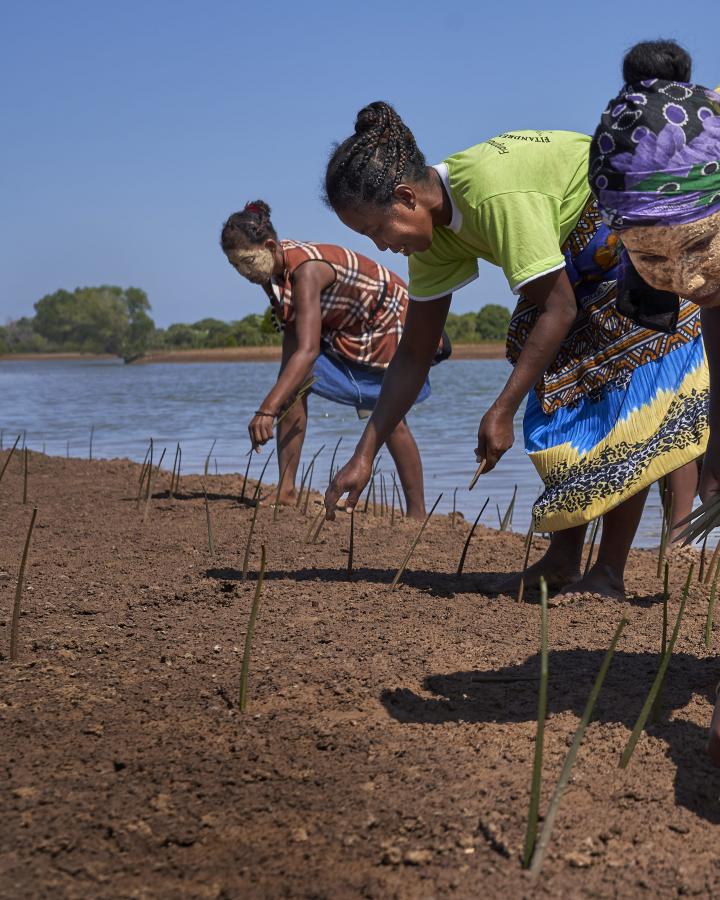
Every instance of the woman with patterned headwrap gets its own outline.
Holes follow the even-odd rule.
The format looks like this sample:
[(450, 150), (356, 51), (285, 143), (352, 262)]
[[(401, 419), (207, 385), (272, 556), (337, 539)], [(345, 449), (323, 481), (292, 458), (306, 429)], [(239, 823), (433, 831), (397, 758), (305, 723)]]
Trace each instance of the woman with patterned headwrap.
[[(702, 332), (710, 366), (710, 437), (699, 484), (703, 501), (720, 494), (720, 87), (714, 91), (690, 82), (690, 71), (677, 73), (672, 61), (688, 55), (671, 40), (639, 43), (628, 52), (624, 63), (625, 87), (608, 105), (595, 132), (590, 155), (589, 182), (604, 218), (620, 238), (624, 249), (618, 299), (627, 316), (651, 327), (672, 328), (685, 297), (701, 308)], [(720, 766), (720, 704), (718, 700), (711, 724), (709, 750), (713, 761)]]

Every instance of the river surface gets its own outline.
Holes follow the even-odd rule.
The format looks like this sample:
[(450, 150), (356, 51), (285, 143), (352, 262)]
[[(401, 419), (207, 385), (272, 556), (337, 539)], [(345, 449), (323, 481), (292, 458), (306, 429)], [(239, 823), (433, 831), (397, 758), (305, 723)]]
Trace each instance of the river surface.
[[(159, 452), (167, 448), (164, 466), (170, 470), (177, 441), (182, 445), (183, 473), (201, 471), (214, 440), (210, 472), (243, 472), (249, 443), (246, 427), (250, 417), (274, 382), (279, 365), (273, 362), (126, 365), (115, 360), (0, 361), (0, 427), (5, 448), (23, 431), (29, 448), (55, 455), (88, 456), (90, 433), (93, 428), (93, 458), (125, 457), (142, 462), (151, 435)], [(425, 490), (428, 507), (442, 491), (439, 510), (450, 511), (457, 487), (457, 507), (468, 518), (474, 518), (487, 497), (491, 497), (481, 521), (490, 526), (498, 525), (498, 508), (504, 514), (516, 484), (518, 493), (513, 522), (513, 530), (525, 532), (529, 526), (531, 505), (542, 485), (522, 447), (521, 411), (516, 420), (516, 443), (492, 473), (482, 477), (471, 494), (466, 489), (475, 467), (474, 453), (478, 422), (509, 375), (509, 365), (501, 360), (448, 361), (432, 370), (433, 395), (411, 413), (408, 420), (420, 448), (425, 472)], [(312, 396), (303, 461), (325, 444), (316, 466), (313, 487), (322, 488), (327, 484), (332, 451), (339, 436), (343, 438), (335, 464), (345, 462), (363, 428), (353, 409)], [(660, 508), (657, 490), (651, 492), (636, 540), (636, 546), (657, 546), (660, 532)], [(251, 475), (258, 476), (269, 449), (253, 459)], [(389, 480), (393, 465), (385, 450), (379, 466)], [(277, 470), (273, 461), (264, 480), (277, 482)]]

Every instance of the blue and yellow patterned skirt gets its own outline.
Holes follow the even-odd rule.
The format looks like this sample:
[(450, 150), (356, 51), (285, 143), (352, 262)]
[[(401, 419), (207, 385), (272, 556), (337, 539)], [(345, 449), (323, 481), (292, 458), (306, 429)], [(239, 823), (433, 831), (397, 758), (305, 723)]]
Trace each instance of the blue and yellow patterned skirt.
[[(700, 330), (699, 309), (682, 300), (676, 333), (663, 335), (640, 327), (618, 313), (615, 306), (617, 257), (616, 238), (601, 221), (594, 204), (589, 205), (563, 248), (567, 272), (575, 291), (579, 314), (553, 365), (529, 396), (524, 421), (525, 447), (546, 487), (532, 509), (536, 531), (556, 531), (587, 523), (612, 509), (663, 476), (702, 455), (708, 438), (709, 377)], [(507, 348), (509, 360), (514, 363), (537, 317), (537, 308), (521, 297), (510, 324)]]

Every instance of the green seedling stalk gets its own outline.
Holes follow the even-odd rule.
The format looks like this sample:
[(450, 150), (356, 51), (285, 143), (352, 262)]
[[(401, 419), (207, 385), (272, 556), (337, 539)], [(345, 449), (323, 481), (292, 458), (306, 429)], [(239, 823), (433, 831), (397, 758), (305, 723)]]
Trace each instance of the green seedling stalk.
[(584, 570), (584, 575), (587, 575), (591, 567), (594, 548), (601, 520), (600, 516), (594, 520), (591, 529), (591, 536), (588, 553)]
[(390, 522), (393, 527), (395, 523), (395, 496), (397, 489), (395, 475), (393, 471), (392, 476), (393, 485), (392, 483), (392, 498), (391, 515)]
[(180, 449), (180, 445), (178, 441), (176, 448), (176, 451), (174, 459), (169, 491), (169, 498), (173, 500), (175, 492), (175, 487), (176, 471), (178, 464)]
[(363, 513), (367, 514), (370, 499), (374, 484), (374, 473), (371, 477), (370, 483), (367, 489), (363, 511)]
[(166, 451), (164, 447), (157, 465), (153, 471), (152, 467), (148, 468), (147, 487), (145, 499), (145, 504), (143, 516), (143, 524), (147, 519), (150, 506), (150, 500), (152, 496), (152, 486), (159, 473)]
[(705, 584), (708, 585), (711, 581), (716, 568), (718, 559), (720, 556), (720, 541), (718, 541), (712, 556), (706, 573)]
[(525, 538), (525, 554), (523, 568), (523, 572), (519, 587), (517, 601), (518, 603), (522, 602), (524, 596), (525, 582), (525, 576), (527, 571), (530, 553), (532, 546), (533, 524), (531, 523)]
[(480, 476), (484, 470), (486, 465), (486, 459), (482, 459), (477, 467), (475, 472), (470, 482), (468, 490), (472, 491)]
[(443, 496), (441, 492), (427, 515), (403, 561), (390, 586), (390, 590), (394, 590), (406, 568), (409, 561), (426, 527), (440, 500)]
[[(324, 443), (310, 460), (306, 474), (309, 480), (305, 502), (302, 515), (307, 516), (308, 505), (311, 488), (312, 480), (314, 473), (314, 465), (317, 459), (326, 446)], [(298, 506), (299, 506), (302, 493), (302, 483), (298, 500)]]
[(292, 409), (298, 401), (304, 398), (317, 379), (315, 377), (311, 377), (299, 388), (295, 396), (288, 406), (285, 408), (275, 420), (275, 426), (279, 425)]
[(496, 509), (498, 518), (499, 526), (499, 530), (502, 530), (502, 516), (500, 512), (499, 504), (497, 502), (496, 504)]
[(512, 520), (515, 504), (517, 492), (517, 485), (515, 485), (512, 497), (505, 514), (501, 521), (500, 528), (501, 531), (507, 531), (512, 525)]
[(253, 456), (253, 449), (251, 448), (246, 455), (247, 455), (247, 462), (243, 480), (243, 483), (240, 496), (240, 503), (245, 497), (246, 493), (246, 489), (249, 471)]
[(701, 535), (711, 531), (720, 523), (720, 496), (713, 496), (711, 499), (700, 505), (687, 516), (677, 523), (677, 527), (685, 526), (677, 540), (683, 540), (685, 544), (689, 544)]
[(28, 473), (28, 450), (26, 446), (23, 452), (24, 461), (23, 470), (23, 498), (22, 502), (24, 506), (27, 504)]
[(269, 464), (272, 459), (275, 452), (274, 447), (270, 453), (261, 471), (259, 479), (256, 485), (256, 489), (254, 493), (254, 500), (256, 507), (259, 503), (259, 495), (262, 488), (263, 479), (266, 471)]
[(314, 461), (311, 461), (308, 472), (308, 482), (306, 490), (305, 500), (303, 508), (303, 516), (307, 517), (308, 513), (308, 508), (310, 497), (311, 492), (312, 482), (314, 471)]
[(215, 445), (217, 439), (214, 439), (208, 454), (205, 460), (204, 469), (204, 477), (207, 478), (209, 469), (210, 462)]
[(347, 576), (348, 580), (352, 580), (353, 571), (354, 549), (354, 543), (355, 525), (354, 520), (355, 510), (352, 510), (350, 514), (350, 525), (349, 548), (347, 572)]
[(4, 429), (0, 429), (0, 451), (1, 453), (4, 449)]
[(145, 472), (146, 467), (151, 450), (152, 442), (152, 438), (151, 438), (142, 463), (141, 467), (141, 471), (139, 479), (139, 485), (141, 486), (144, 480)]
[(381, 518), (384, 518), (388, 509), (387, 504), (387, 496), (384, 475), (381, 471), (380, 476), (380, 510)]
[(302, 475), (299, 489), (296, 501), (296, 508), (300, 507), (301, 502), (305, 485), (306, 479), (309, 473), (309, 465), (307, 468), (303, 465)]
[(308, 544), (313, 542), (313, 535), (319, 523), (321, 523), (325, 515), (325, 510), (323, 509), (313, 518), (307, 531), (304, 539), (304, 543)]
[(255, 591), (246, 635), (240, 681), (239, 698), (239, 708), (241, 712), (245, 712), (247, 705), (247, 689), (251, 650), (256, 618), (260, 606), (261, 594), (264, 581), (266, 564), (266, 553), (265, 546), (261, 545), (261, 564)]
[(205, 485), (203, 482), (202, 487), (204, 498), (208, 538), (208, 546), (211, 556), (215, 556), (215, 549), (213, 528), (211, 519), (209, 503)]
[(12, 618), (11, 622), (10, 645), (10, 661), (17, 661), (18, 655), (18, 641), (19, 625), (24, 577), (32, 535), (38, 510), (36, 505), (33, 510), (23, 552), (15, 594)]
[(90, 430), (89, 447), (89, 460), (93, 460), (93, 447), (94, 429), (94, 425), (92, 425)]
[(673, 492), (668, 491), (665, 496), (670, 498), (663, 504), (663, 523), (661, 531), (661, 542), (658, 557), (657, 574), (658, 579), (662, 576), (663, 566), (666, 556), (667, 547), (672, 528), (672, 517), (674, 501), (674, 497)]
[(489, 502), (489, 496), (483, 505), (472, 526), (464, 545), (459, 562), (456, 574), (459, 578), (462, 574), (467, 553), (470, 543), (476, 528), (483, 513)]
[(573, 742), (566, 756), (561, 773), (544, 819), (543, 827), (536, 843), (530, 866), (530, 873), (533, 879), (537, 878), (541, 869), (561, 800), (570, 778), (572, 768), (603, 683), (620, 637), (629, 620), (622, 618), (617, 627), (609, 648), (606, 653), (585, 707), (583, 714), (574, 736)]
[(371, 483), (372, 485), (372, 499), (373, 513), (373, 517), (377, 517), (377, 508), (376, 495), (375, 480), (374, 476)]
[(698, 579), (698, 583), (703, 583), (705, 578), (706, 556), (706, 547), (709, 534), (710, 533), (706, 533), (703, 540), (701, 549), (699, 570)]
[(456, 487), (453, 492), (453, 506), (451, 520), (451, 528), (454, 529), (456, 522), (456, 500), (457, 492), (458, 488)]
[(714, 613), (717, 595), (718, 578), (720, 573), (720, 559), (716, 562), (709, 596), (705, 632), (705, 643), (707, 650), (711, 647)]
[(544, 742), (544, 730), (547, 713), (548, 671), (548, 594), (546, 580), (541, 576), (540, 581), (541, 611), (540, 647), (540, 680), (538, 700), (537, 726), (527, 825), (522, 862), (523, 868), (529, 868), (537, 837), (538, 818), (542, 777), (542, 769)]
[(329, 483), (333, 482), (334, 476), (334, 468), (336, 456), (339, 448), (342, 441), (342, 436), (340, 436), (334, 448), (331, 460), (329, 479)]
[[(660, 660), (661, 664), (666, 653), (667, 647), (668, 616), (669, 596), (669, 565), (667, 560), (664, 565), (663, 607), (661, 639), (661, 649)], [(661, 695), (661, 691), (658, 691), (652, 710), (651, 716), (652, 722), (657, 722), (659, 718)]]
[(310, 543), (315, 544), (317, 543), (321, 531), (324, 526), (326, 520), (325, 517), (325, 512), (323, 509), (321, 512), (320, 520), (312, 536)]
[(154, 449), (153, 440), (151, 437), (149, 445), (141, 471), (137, 497), (136, 498), (136, 507), (139, 507), (143, 495), (144, 487), (144, 483), (150, 469), (152, 469), (153, 461), (153, 455)]
[(241, 580), (245, 581), (247, 578), (252, 540), (253, 536), (259, 507), (259, 497), (261, 486), (261, 481), (257, 481), (256, 488), (254, 494), (254, 502), (253, 513), (248, 534), (244, 556), (243, 563)]
[(12, 447), (9, 452), (9, 454), (5, 461), (1, 470), (0, 471), (0, 480), (1, 482), (10, 461), (20, 440), (21, 435), (19, 434), (16, 439)]
[(674, 648), (679, 632), (693, 573), (694, 563), (690, 567), (682, 595), (681, 601), (672, 635), (648, 695), (622, 754), (619, 765), (623, 769), (627, 767), (642, 732), (662, 686), (664, 679)]
[(276, 492), (275, 503), (273, 513), (273, 522), (278, 520), (280, 504), (279, 498), (281, 490), (289, 464), (289, 460), (283, 468), (280, 477)]
[(70, 458), (70, 443), (68, 439), (66, 442), (66, 458)]

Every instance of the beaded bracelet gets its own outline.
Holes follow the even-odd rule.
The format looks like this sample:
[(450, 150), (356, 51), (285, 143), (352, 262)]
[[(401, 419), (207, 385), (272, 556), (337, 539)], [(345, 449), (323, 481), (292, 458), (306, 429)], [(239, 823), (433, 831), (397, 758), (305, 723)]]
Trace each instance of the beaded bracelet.
[(273, 413), (258, 409), (258, 410), (255, 411), (254, 415), (259, 416), (269, 416), (274, 418), (275, 413)]

